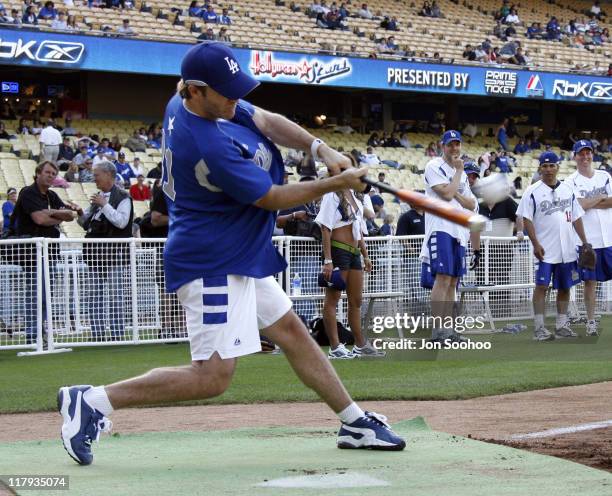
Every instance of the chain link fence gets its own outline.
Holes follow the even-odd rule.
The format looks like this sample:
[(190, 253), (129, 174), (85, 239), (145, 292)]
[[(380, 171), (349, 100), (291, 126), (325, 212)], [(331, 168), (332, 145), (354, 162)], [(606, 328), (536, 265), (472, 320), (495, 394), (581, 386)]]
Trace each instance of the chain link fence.
[[(184, 313), (174, 293), (166, 293), (163, 266), (164, 239), (139, 238), (125, 239), (31, 239), (0, 240), (0, 349), (50, 349), (66, 347), (182, 341), (187, 339)], [(531, 297), (534, 284), (534, 266), (529, 241), (512, 238), (483, 237), (481, 241), (482, 259), (479, 267), (467, 274), (458, 291), (462, 313), (473, 316), (484, 315), (491, 322), (524, 319), (532, 316)], [(430, 292), (420, 287), (422, 236), (389, 236), (365, 239), (373, 266), (372, 272), (364, 274), (364, 293), (373, 297), (372, 315), (430, 315)], [(289, 264), (287, 270), (277, 275), (277, 279), (289, 296), (295, 298), (294, 309), (306, 322), (321, 314), (323, 289), (316, 282), (322, 265), (321, 244), (311, 238), (277, 237), (272, 240)], [(598, 285), (598, 313), (611, 313), (612, 283)], [(583, 311), (583, 286), (579, 285), (572, 292), (573, 312)], [(338, 308), (339, 321), (344, 321), (346, 316), (346, 299)], [(554, 290), (549, 295), (549, 311), (554, 312)], [(472, 249), (467, 252), (468, 266)]]

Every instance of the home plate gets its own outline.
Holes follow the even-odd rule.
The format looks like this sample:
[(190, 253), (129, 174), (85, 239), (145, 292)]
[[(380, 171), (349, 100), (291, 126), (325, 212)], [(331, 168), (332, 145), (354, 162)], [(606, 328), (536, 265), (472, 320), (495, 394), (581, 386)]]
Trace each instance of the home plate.
[(342, 474), (318, 474), (289, 477), (271, 480), (256, 485), (262, 487), (295, 488), (316, 488), (325, 489), (346, 488), (391, 486), (389, 482), (363, 474), (355, 473), (346, 473)]

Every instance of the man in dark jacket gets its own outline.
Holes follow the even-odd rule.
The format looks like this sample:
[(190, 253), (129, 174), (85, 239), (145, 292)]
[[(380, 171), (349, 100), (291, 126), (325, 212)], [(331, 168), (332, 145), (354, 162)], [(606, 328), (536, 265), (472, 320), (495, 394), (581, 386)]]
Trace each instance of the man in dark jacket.
[[(124, 289), (126, 278), (126, 272), (130, 262), (130, 245), (126, 243), (84, 243), (83, 258), (89, 269), (90, 309), (90, 322), (93, 341), (105, 341), (106, 318), (108, 318), (111, 331), (111, 340), (118, 340), (124, 335), (125, 307)], [(111, 162), (103, 161), (96, 164), (93, 169), (96, 184), (100, 191), (90, 198), (91, 206), (84, 210), (78, 209), (79, 223), (87, 232), (84, 238), (130, 238), (132, 234), (133, 208), (132, 200), (127, 192), (115, 185), (116, 169)], [(107, 295), (107, 308), (105, 312), (104, 295)]]

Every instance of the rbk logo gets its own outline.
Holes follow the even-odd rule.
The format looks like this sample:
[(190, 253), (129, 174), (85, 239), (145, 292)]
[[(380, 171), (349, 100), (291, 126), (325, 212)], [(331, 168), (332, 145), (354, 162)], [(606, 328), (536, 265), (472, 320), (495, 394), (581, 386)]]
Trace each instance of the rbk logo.
[(84, 46), (82, 43), (70, 42), (46, 41), (45, 39), (40, 45), (36, 53), (36, 59), (40, 61), (59, 62), (67, 64), (73, 64), (79, 62), (84, 50)]
[(229, 69), (230, 70), (232, 74), (236, 74), (240, 69), (238, 63), (234, 60), (229, 57), (225, 57), (225, 61), (227, 62)]
[(25, 42), (19, 38), (16, 42), (8, 41), (0, 41), (0, 58), (9, 59), (17, 59), (25, 57), (33, 61), (52, 62), (63, 64), (73, 64), (79, 62), (84, 52), (85, 47), (83, 43), (54, 41), (46, 40), (42, 41), (34, 53), (37, 42), (33, 40)]
[(612, 99), (612, 83), (592, 83), (590, 89), (589, 93), (589, 97), (596, 99), (605, 99), (607, 100)]

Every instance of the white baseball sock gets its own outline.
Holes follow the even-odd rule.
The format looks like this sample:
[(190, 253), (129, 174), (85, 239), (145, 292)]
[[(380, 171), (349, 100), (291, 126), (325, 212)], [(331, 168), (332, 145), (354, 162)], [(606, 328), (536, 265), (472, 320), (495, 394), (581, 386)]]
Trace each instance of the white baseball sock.
[(556, 329), (559, 329), (566, 325), (568, 321), (568, 317), (567, 314), (557, 314), (556, 321)]
[(534, 317), (535, 328), (537, 329), (541, 327), (544, 327), (544, 315), (542, 314), (535, 314)]
[(93, 408), (101, 413), (105, 416), (110, 415), (114, 410), (111, 404), (107, 394), (105, 390), (104, 386), (98, 386), (90, 389), (83, 394), (83, 399)]
[(343, 410), (337, 414), (342, 423), (347, 424), (352, 423), (365, 415), (364, 411), (354, 402), (353, 402)]

